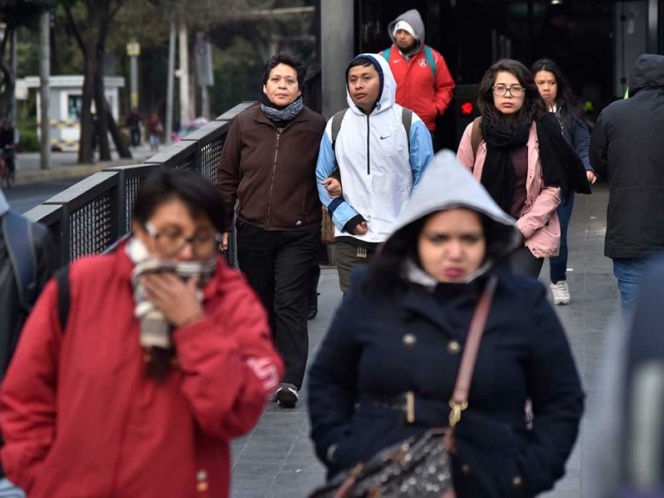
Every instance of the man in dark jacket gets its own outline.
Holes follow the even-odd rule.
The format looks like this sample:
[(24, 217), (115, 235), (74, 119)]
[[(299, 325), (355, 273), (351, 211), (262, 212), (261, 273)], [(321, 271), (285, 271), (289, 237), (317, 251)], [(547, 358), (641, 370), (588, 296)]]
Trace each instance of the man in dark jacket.
[(654, 253), (664, 249), (664, 144), (660, 133), (664, 126), (664, 55), (643, 54), (636, 61), (629, 80), (630, 98), (614, 102), (601, 112), (591, 138), (590, 147), (590, 163), (600, 176), (608, 175), (609, 186), (609, 200), (605, 241), (605, 255), (612, 259), (620, 293), (623, 314), (630, 310), (636, 298), (647, 258)]
[[(0, 360), (0, 381), (4, 376), (17, 344), (20, 332), (32, 306), (56, 267), (55, 250), (50, 234), (45, 226), (37, 223), (32, 223), (10, 211), (6, 198), (0, 189)], [(30, 253), (32, 269), (26, 272), (31, 275), (31, 282), (24, 286), (16, 274), (25, 268), (18, 262), (27, 260), (12, 255), (11, 247)], [(0, 466), (0, 493), (17, 490), (4, 477), (4, 472)], [(28, 223), (28, 229), (24, 232), (13, 230), (16, 225), (8, 222), (10, 215), (20, 223)], [(26, 236), (28, 240), (15, 240)]]

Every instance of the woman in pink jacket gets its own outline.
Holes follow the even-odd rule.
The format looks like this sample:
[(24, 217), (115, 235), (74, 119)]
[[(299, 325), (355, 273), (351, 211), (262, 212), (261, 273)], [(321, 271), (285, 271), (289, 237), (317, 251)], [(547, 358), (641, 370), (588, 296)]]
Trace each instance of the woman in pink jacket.
[[(478, 106), (482, 117), (467, 127), (460, 143), (457, 155), (459, 160), (473, 171), (473, 175), (482, 183), (502, 209), (517, 219), (517, 226), (524, 238), (524, 246), (514, 253), (511, 261), (514, 272), (538, 278), (544, 258), (558, 255), (560, 236), (560, 227), (556, 211), (561, 199), (561, 187), (567, 188), (564, 171), (553, 144), (547, 137), (557, 130), (551, 130), (548, 122), (542, 122), (547, 110), (528, 69), (518, 61), (506, 59), (497, 62), (486, 72), (479, 86)], [(541, 150), (544, 144), (548, 150)]]

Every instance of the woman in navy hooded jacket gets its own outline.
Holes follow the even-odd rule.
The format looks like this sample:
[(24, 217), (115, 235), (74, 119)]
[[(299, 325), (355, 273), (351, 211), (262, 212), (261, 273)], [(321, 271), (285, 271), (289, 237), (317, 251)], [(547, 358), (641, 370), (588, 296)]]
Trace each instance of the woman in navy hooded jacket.
[[(589, 149), (590, 135), (586, 124), (582, 118), (576, 98), (569, 83), (558, 65), (549, 59), (540, 59), (533, 64), (531, 71), (540, 94), (545, 101), (548, 109), (556, 115), (560, 124), (563, 135), (576, 151), (584, 166), (589, 183), (594, 184), (597, 178), (589, 160)], [(574, 203), (574, 194), (570, 192), (568, 196), (562, 200), (557, 209), (561, 230), (559, 255), (550, 258), (550, 288), (552, 292), (554, 304), (559, 305), (569, 304), (571, 300), (566, 274), (568, 258), (567, 233)]]
[[(466, 409), (455, 429), (456, 453), (452, 457), (455, 494), (458, 498), (533, 496), (552, 487), (564, 473), (564, 466), (576, 440), (583, 407), (583, 393), (566, 335), (546, 296), (544, 287), (533, 279), (517, 276), (501, 260), (522, 243), (513, 219), (504, 213), (452, 153), (444, 152), (434, 159), (390, 236), (369, 267), (355, 273), (352, 288), (343, 300), (309, 373), (309, 405), (313, 439), (317, 455), (327, 467), (329, 479), (385, 448), (432, 428), (447, 425), (449, 405), (473, 311), (489, 276), (496, 275), (498, 284), (478, 354)], [(408, 424), (405, 414), (406, 397), (414, 396), (414, 421)], [(532, 426), (524, 418), (525, 400), (532, 399), (533, 415)]]

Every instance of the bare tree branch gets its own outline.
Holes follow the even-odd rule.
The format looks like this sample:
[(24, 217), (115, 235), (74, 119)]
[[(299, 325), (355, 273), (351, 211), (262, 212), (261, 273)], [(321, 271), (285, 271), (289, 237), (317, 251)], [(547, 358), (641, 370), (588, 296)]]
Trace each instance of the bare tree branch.
[(70, 6), (65, 4), (64, 7), (67, 19), (68, 24), (71, 28), (78, 45), (82, 52), (84, 58), (88, 57), (87, 56), (85, 42), (81, 34), (81, 30), (78, 25), (74, 17)]

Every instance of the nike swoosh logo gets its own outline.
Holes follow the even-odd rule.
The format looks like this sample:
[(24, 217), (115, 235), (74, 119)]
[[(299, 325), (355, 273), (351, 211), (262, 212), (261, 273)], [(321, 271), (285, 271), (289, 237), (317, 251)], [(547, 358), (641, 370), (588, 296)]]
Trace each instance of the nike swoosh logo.
[(390, 137), (390, 135), (386, 135), (388, 136), (380, 136), (380, 139), (383, 140)]

